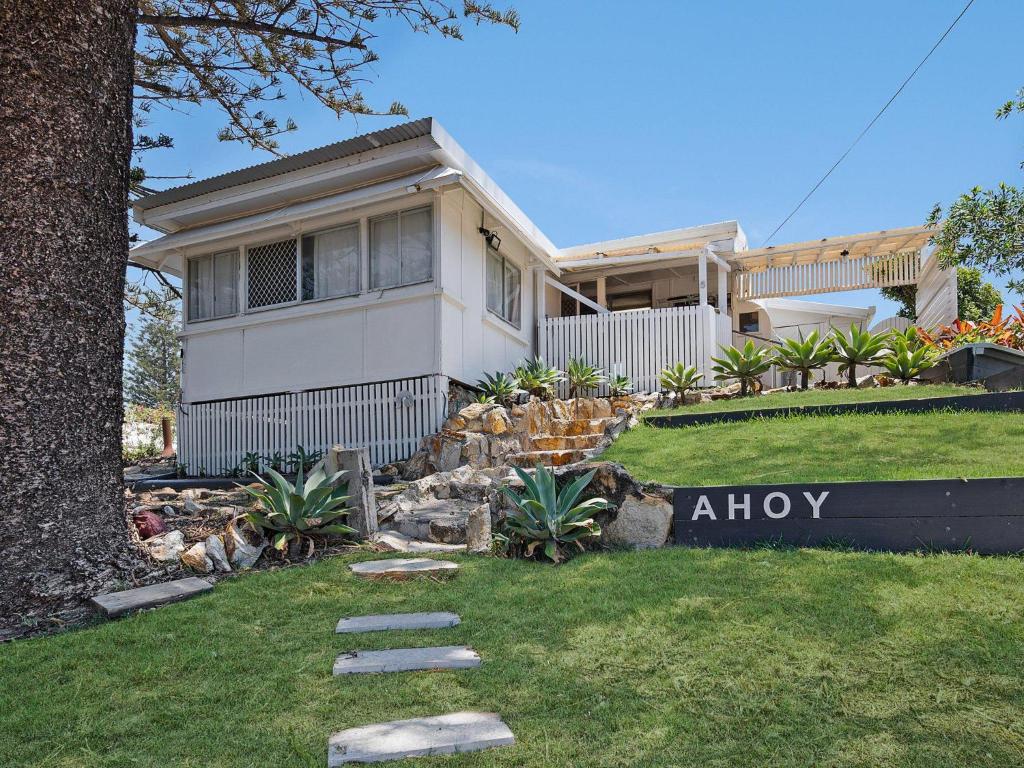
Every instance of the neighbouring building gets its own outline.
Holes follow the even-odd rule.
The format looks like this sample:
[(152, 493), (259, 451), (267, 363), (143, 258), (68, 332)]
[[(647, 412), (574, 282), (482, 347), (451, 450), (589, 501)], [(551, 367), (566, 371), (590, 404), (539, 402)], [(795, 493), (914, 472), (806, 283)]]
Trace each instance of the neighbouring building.
[(134, 219), (164, 235), (131, 250), (130, 262), (181, 277), (184, 286), (179, 456), (190, 472), (217, 473), (236, 465), (247, 451), (269, 455), (338, 444), (369, 448), (375, 466), (404, 458), (444, 420), (451, 384), (473, 384), (486, 372), (509, 369), (537, 353), (561, 368), (575, 355), (632, 378), (640, 390), (655, 389), (660, 368), (680, 360), (707, 371), (718, 346), (751, 337), (775, 339), (787, 328), (870, 321), (872, 310), (795, 302), (784, 297), (917, 283), (919, 323), (930, 326), (956, 317), (956, 272), (941, 270), (929, 254), (930, 230), (914, 227), (749, 250), (741, 225), (729, 221), (558, 249), (433, 118), (426, 118), (146, 196), (134, 203)]

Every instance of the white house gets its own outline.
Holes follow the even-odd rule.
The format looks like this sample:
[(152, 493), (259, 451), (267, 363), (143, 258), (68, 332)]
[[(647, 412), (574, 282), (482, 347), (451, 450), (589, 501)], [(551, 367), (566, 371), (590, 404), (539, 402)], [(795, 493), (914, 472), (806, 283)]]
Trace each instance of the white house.
[(919, 315), (928, 323), (955, 317), (955, 281), (927, 258), (928, 230), (918, 227), (750, 251), (739, 223), (731, 221), (558, 249), (433, 118), (426, 118), (146, 196), (134, 204), (134, 220), (165, 234), (130, 251), (130, 262), (181, 277), (184, 284), (182, 393), (179, 456), (191, 471), (218, 472), (236, 465), (248, 450), (266, 455), (340, 444), (369, 447), (375, 465), (403, 458), (442, 423), (451, 383), (473, 384), (486, 372), (511, 369), (518, 361), (539, 353), (560, 367), (573, 355), (631, 376), (641, 389), (653, 389), (659, 369), (680, 359), (706, 369), (718, 345), (730, 343), (753, 312), (770, 314), (764, 299), (885, 285), (919, 283)]

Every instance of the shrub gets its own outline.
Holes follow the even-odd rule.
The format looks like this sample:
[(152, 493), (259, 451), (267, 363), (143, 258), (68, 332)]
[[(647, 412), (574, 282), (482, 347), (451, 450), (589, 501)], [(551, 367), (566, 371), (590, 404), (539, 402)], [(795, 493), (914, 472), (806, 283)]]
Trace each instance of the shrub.
[(681, 401), (686, 391), (696, 387), (702, 377), (696, 366), (685, 366), (683, 362), (678, 362), (674, 365), (666, 368), (660, 372), (659, 381), (663, 389), (675, 393), (677, 399)]
[(601, 370), (581, 359), (570, 358), (567, 368), (567, 378), (569, 385), (569, 397), (574, 398), (587, 392), (598, 388), (606, 380)]
[(893, 347), (889, 354), (882, 358), (881, 363), (892, 376), (906, 384), (911, 380), (917, 377), (924, 371), (934, 366), (936, 355), (933, 347), (927, 346), (922, 346), (916, 349), (911, 349), (905, 340), (900, 336), (895, 336), (893, 340)]
[(800, 387), (803, 391), (809, 389), (810, 371), (822, 368), (832, 361), (834, 352), (831, 343), (821, 338), (817, 330), (813, 330), (805, 339), (801, 331), (797, 339), (785, 339), (776, 346), (774, 362), (782, 368), (799, 372), (801, 376)]
[(521, 392), (514, 378), (500, 371), (493, 375), (484, 373), (484, 379), (478, 380), (477, 385), (482, 391), (483, 399), (478, 398), (478, 402), (495, 402), (507, 407), (513, 403), (516, 397)]
[(513, 372), (518, 388), (529, 394), (544, 399), (551, 399), (554, 395), (556, 385), (565, 379), (561, 371), (546, 364), (542, 357), (538, 356), (532, 360), (521, 363)]
[(294, 486), (274, 469), (268, 469), (273, 485), (254, 473), (262, 488), (256, 489), (246, 486), (238, 486), (259, 502), (259, 508), (249, 511), (246, 516), (252, 525), (267, 532), (272, 546), (281, 553), (288, 551), (291, 545), (300, 550), (303, 542), (308, 542), (310, 556), (313, 551), (313, 537), (350, 534), (356, 531), (339, 520), (347, 514), (347, 483), (335, 487), (335, 483), (344, 472), (338, 472), (329, 477), (321, 468), (304, 480), (303, 471), (300, 466)]
[(609, 390), (612, 397), (621, 397), (626, 395), (633, 389), (633, 385), (629, 377), (623, 374), (615, 374), (610, 377), (608, 381)]
[(849, 387), (856, 387), (856, 366), (879, 364), (881, 359), (889, 352), (888, 345), (890, 334), (886, 332), (872, 334), (869, 330), (864, 330), (851, 323), (848, 337), (843, 331), (832, 328), (833, 361), (840, 363), (838, 372), (847, 374)]
[(922, 329), (914, 329), (923, 344), (944, 351), (973, 343), (986, 342), (1024, 351), (1024, 306), (1014, 308), (1014, 314), (1004, 318), (1002, 305), (996, 307), (990, 319), (976, 322), (958, 319), (949, 326), (942, 326), (930, 333)]
[(574, 545), (582, 552), (583, 546), (580, 540), (599, 536), (602, 530), (593, 518), (594, 513), (610, 506), (604, 498), (591, 498), (579, 504), (575, 504), (583, 490), (591, 482), (596, 470), (592, 470), (578, 478), (559, 492), (554, 472), (538, 463), (533, 477), (519, 468), (513, 468), (526, 487), (521, 496), (505, 485), (502, 490), (513, 502), (515, 507), (505, 520), (506, 537), (513, 547), (521, 548), (524, 557), (532, 557), (541, 546), (544, 556), (556, 563), (562, 562), (568, 545)]
[(733, 346), (721, 347), (725, 357), (721, 358), (711, 357), (715, 365), (711, 367), (715, 375), (715, 379), (720, 381), (734, 379), (740, 382), (741, 388), (740, 395), (747, 395), (752, 384), (763, 374), (770, 370), (772, 363), (770, 355), (771, 349), (767, 347), (755, 347), (753, 340), (748, 340), (741, 351)]

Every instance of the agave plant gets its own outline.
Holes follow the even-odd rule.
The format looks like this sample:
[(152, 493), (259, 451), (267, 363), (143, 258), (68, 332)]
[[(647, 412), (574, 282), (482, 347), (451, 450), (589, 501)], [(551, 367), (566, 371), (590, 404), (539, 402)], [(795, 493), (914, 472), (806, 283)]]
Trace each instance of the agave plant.
[(755, 347), (753, 340), (748, 340), (741, 351), (734, 346), (720, 347), (725, 356), (721, 358), (711, 357), (715, 365), (711, 368), (715, 374), (714, 378), (719, 381), (735, 379), (740, 382), (741, 388), (740, 395), (748, 395), (751, 386), (760, 376), (770, 370), (772, 364), (771, 351), (770, 347)]
[(531, 395), (546, 399), (554, 397), (556, 385), (565, 379), (561, 371), (546, 364), (543, 359), (539, 356), (530, 361), (525, 361), (514, 369), (513, 375), (519, 388)]
[(673, 365), (662, 370), (659, 376), (659, 381), (662, 388), (675, 394), (677, 400), (681, 401), (686, 391), (695, 388), (703, 376), (698, 370), (696, 366), (685, 366), (683, 362), (678, 362)]
[(238, 486), (259, 502), (258, 507), (248, 512), (246, 517), (253, 526), (267, 532), (272, 546), (280, 552), (285, 553), (293, 542), (299, 549), (304, 542), (308, 542), (310, 555), (313, 550), (313, 537), (351, 534), (357, 532), (339, 520), (347, 514), (347, 483), (334, 487), (344, 471), (328, 476), (321, 467), (304, 479), (301, 465), (294, 485), (273, 469), (266, 470), (274, 483), (269, 483), (257, 474), (253, 473), (262, 487), (256, 489), (246, 486)]
[(523, 552), (526, 557), (532, 557), (536, 549), (542, 546), (544, 555), (556, 564), (565, 558), (565, 549), (571, 544), (583, 550), (581, 540), (601, 535), (601, 529), (593, 518), (593, 514), (609, 506), (607, 501), (599, 497), (576, 503), (584, 488), (591, 482), (596, 470), (586, 473), (559, 491), (554, 473), (538, 463), (533, 476), (519, 468), (513, 468), (526, 487), (521, 496), (505, 485), (501, 490), (513, 501), (514, 509), (506, 518), (505, 524), (508, 537), (516, 543), (524, 547)]
[(621, 397), (626, 395), (633, 389), (633, 385), (629, 377), (623, 374), (614, 374), (608, 379), (609, 392), (612, 397)]
[(597, 389), (606, 379), (601, 369), (587, 363), (582, 358), (571, 358), (567, 364), (566, 378), (569, 384), (569, 397), (574, 398), (591, 390)]
[(905, 340), (899, 336), (893, 338), (892, 348), (888, 355), (882, 358), (880, 362), (892, 376), (906, 384), (926, 370), (933, 367), (936, 361), (935, 347), (921, 346), (916, 349), (911, 349)]
[(515, 378), (499, 371), (493, 375), (484, 373), (484, 379), (478, 380), (477, 385), (482, 391), (484, 399), (478, 399), (478, 402), (495, 402), (507, 407), (511, 405), (521, 391), (517, 385)]
[(888, 345), (890, 334), (886, 332), (874, 333), (862, 329), (851, 323), (849, 335), (833, 327), (832, 343), (833, 347), (832, 360), (839, 363), (839, 372), (847, 374), (849, 388), (856, 388), (856, 373), (858, 365), (866, 365), (879, 364), (881, 359), (889, 352)]
[(887, 346), (891, 349), (900, 338), (907, 346), (910, 351), (914, 351), (925, 345), (932, 345), (934, 342), (930, 334), (922, 328), (913, 326), (909, 326), (906, 330), (891, 329)]
[(800, 387), (803, 391), (809, 388), (810, 372), (825, 367), (833, 358), (833, 348), (829, 341), (822, 339), (818, 331), (814, 330), (805, 338), (801, 332), (797, 339), (788, 338), (783, 340), (776, 348), (774, 362), (782, 368), (800, 372)]

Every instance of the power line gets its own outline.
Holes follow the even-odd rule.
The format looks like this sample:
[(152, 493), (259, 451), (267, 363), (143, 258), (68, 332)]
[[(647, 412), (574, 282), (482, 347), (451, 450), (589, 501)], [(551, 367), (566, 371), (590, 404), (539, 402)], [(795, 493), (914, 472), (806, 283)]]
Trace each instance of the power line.
[(791, 219), (843, 161), (885, 112), (950, 33), (976, 0), (970, 0), (911, 73), (906, 78), (885, 104), (832, 166), (817, 182), (799, 203), (765, 240), (762, 247), (767, 246), (774, 237)]

